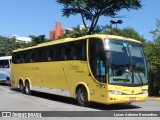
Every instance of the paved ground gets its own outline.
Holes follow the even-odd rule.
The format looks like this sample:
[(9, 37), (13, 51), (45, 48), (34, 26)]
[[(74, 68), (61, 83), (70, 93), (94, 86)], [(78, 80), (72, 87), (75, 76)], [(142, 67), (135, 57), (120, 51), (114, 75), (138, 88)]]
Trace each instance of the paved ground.
[[(114, 120), (118, 118), (118, 119), (123, 120), (134, 120), (135, 118), (136, 117), (91, 117), (92, 116), (99, 116), (100, 114), (104, 115), (104, 111), (106, 114), (110, 112), (113, 114), (113, 112), (124, 112), (124, 111), (129, 112), (133, 112), (154, 111), (160, 111), (160, 102), (158, 98), (156, 97), (149, 97), (147, 101), (145, 102), (139, 102), (130, 104), (110, 105), (106, 105), (94, 103), (92, 106), (88, 107), (83, 107), (79, 106), (75, 100), (70, 98), (47, 94), (37, 92), (33, 92), (33, 94), (29, 96), (21, 93), (15, 89), (10, 88), (9, 86), (1, 85), (0, 86), (0, 111), (50, 111), (57, 115), (68, 114), (66, 113), (70, 111), (73, 116), (65, 117), (43, 118), (43, 120), (47, 119), (66, 120), (86, 120), (90, 119), (95, 120), (99, 119), (102, 120)], [(159, 118), (153, 117), (145, 117), (145, 120), (150, 120), (150, 119), (154, 120)], [(84, 115), (87, 115), (85, 114), (89, 114), (90, 117), (84, 117), (83, 116)], [(82, 116), (81, 117), (75, 117), (74, 118), (75, 114)], [(135, 119), (138, 120), (144, 120), (141, 118), (137, 118)], [(13, 118), (17, 120), (23, 119), (21, 118)], [(82, 111), (83, 114), (80, 113), (82, 112), (73, 112), (75, 111)], [(31, 120), (34, 118), (29, 118), (29, 120)], [(58, 112), (57, 111), (63, 111), (61, 112), (56, 113)], [(25, 119), (27, 118), (22, 118)]]

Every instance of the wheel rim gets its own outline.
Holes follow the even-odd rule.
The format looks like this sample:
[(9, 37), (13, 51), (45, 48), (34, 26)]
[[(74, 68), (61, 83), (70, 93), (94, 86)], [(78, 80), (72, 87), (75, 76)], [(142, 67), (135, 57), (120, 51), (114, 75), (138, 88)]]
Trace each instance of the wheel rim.
[(30, 89), (29, 91), (30, 87), (29, 89), (29, 84), (27, 82), (26, 85), (25, 89), (26, 93), (29, 93)]
[(29, 89), (28, 91), (28, 86), (26, 86), (26, 93), (28, 93)]
[(80, 96), (80, 99), (82, 102), (86, 102), (87, 100), (87, 93), (83, 92), (82, 92)]

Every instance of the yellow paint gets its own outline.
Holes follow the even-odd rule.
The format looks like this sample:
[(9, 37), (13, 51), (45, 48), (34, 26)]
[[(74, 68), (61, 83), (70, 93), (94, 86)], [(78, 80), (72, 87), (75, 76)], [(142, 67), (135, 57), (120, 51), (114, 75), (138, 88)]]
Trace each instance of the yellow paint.
[[(50, 88), (54, 88), (64, 90), (69, 90), (71, 97), (75, 98), (76, 97), (75, 92), (76, 88), (79, 84), (83, 84), (86, 88), (88, 95), (88, 100), (100, 103), (109, 104), (124, 103), (128, 103), (133, 102), (142, 101), (146, 100), (148, 94), (138, 94), (142, 92), (142, 89), (148, 89), (147, 86), (139, 87), (126, 87), (122, 86), (110, 85), (106, 83), (99, 83), (93, 76), (90, 69), (88, 61), (75, 60), (72, 60), (68, 61), (62, 61), (44, 62), (30, 63), (16, 64), (12, 64), (11, 69), (11, 82), (12, 86), (17, 87), (18, 85), (19, 80), (22, 79), (25, 84), (25, 80), (29, 80), (31, 87), (33, 86), (37, 86)], [(34, 47), (30, 47), (28, 48), (15, 50), (14, 52), (41, 47), (65, 42), (88, 39), (94, 37), (95, 39), (95, 37), (99, 38), (103, 40), (106, 38), (111, 38), (122, 39), (126, 39), (126, 41), (130, 41), (140, 43), (138, 41), (131, 39), (118, 36), (108, 35), (89, 35), (83, 37), (58, 40), (51, 42), (43, 43), (38, 45)], [(128, 95), (119, 95), (111, 94), (107, 91), (110, 90), (116, 90)], [(129, 101), (130, 98), (136, 98), (136, 100), (134, 101)], [(133, 89), (134, 93), (132, 95), (131, 92)], [(87, 55), (88, 53), (88, 47), (87, 48)], [(107, 73), (107, 76), (106, 80), (108, 78), (108, 74)], [(88, 42), (87, 41), (87, 46), (88, 46)], [(87, 58), (88, 60), (88, 55)]]

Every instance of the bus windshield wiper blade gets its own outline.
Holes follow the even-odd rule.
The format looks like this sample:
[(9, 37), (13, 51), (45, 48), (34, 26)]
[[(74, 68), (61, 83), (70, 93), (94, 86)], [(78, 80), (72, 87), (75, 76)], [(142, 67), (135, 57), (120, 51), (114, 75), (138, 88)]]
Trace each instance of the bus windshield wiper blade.
[(141, 76), (138, 70), (137, 72), (142, 84), (143, 86), (143, 81)]

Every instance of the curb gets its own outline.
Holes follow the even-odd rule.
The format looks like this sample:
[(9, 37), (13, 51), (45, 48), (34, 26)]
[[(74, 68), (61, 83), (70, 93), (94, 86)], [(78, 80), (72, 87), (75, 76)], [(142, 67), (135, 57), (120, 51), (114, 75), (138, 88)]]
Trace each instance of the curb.
[(147, 100), (158, 100), (156, 101), (160, 100), (160, 97), (148, 97)]

